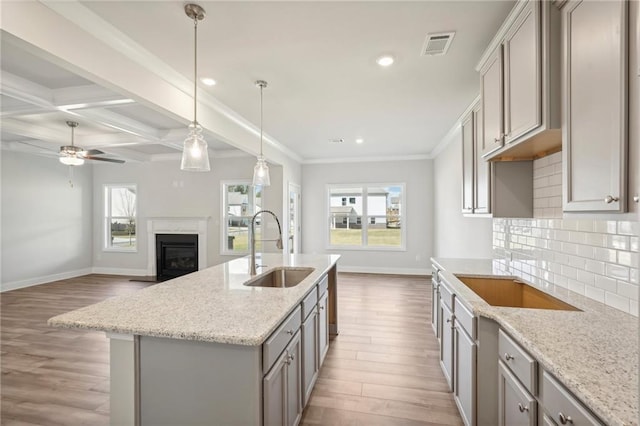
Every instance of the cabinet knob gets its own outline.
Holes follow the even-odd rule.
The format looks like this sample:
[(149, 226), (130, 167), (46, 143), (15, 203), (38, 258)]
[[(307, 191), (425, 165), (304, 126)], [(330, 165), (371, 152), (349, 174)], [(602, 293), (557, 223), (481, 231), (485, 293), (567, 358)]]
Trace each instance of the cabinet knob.
[(518, 408), (521, 413), (526, 412), (524, 411), (528, 412), (529, 411), (529, 407), (528, 406), (524, 406), (522, 403), (518, 403)]
[(508, 353), (505, 353), (504, 356), (505, 360), (508, 361), (513, 360), (514, 358), (513, 356)]
[(294, 330), (287, 330), (286, 333), (290, 335), (293, 335), (294, 334)]
[(619, 198), (618, 197), (614, 197), (610, 195), (607, 195), (604, 200), (606, 202), (604, 203), (610, 204), (614, 202), (618, 202), (619, 200)]
[(636, 195), (634, 195), (633, 200), (636, 204), (637, 203), (640, 201), (640, 197), (637, 193)]
[(324, 310), (326, 308), (324, 306), (320, 306), (319, 308), (320, 310)]
[(569, 424), (573, 424), (573, 419), (569, 416), (566, 415), (561, 412), (558, 414), (558, 418), (561, 424), (564, 425)]

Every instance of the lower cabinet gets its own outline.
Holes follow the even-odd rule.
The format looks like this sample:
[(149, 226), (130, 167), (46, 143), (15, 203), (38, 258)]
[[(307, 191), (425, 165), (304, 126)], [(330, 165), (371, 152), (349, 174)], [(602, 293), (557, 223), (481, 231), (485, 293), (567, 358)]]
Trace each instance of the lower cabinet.
[(319, 357), (320, 353), (319, 346), (319, 320), (318, 309), (316, 306), (302, 324), (303, 372), (303, 402), (305, 405), (308, 401), (317, 377), (319, 369)]
[(499, 396), (498, 400), (499, 412), (499, 426), (536, 426), (537, 402), (521, 384), (500, 359), (499, 364)]
[(454, 398), (465, 425), (470, 426), (475, 424), (476, 412), (476, 351), (477, 347), (474, 341), (457, 322), (453, 330), (454, 346), (454, 362), (453, 385)]
[(446, 304), (442, 302), (440, 307), (442, 314), (441, 316), (442, 320), (442, 332), (440, 346), (440, 361), (443, 372), (450, 389), (453, 390), (453, 330), (453, 314)]
[(325, 291), (319, 298), (318, 307), (318, 315), (319, 319), (318, 324), (318, 357), (319, 365), (320, 367), (323, 363), (329, 348), (329, 332), (328, 309), (328, 292)]
[(289, 344), (263, 380), (264, 426), (294, 426), (299, 423), (302, 412), (301, 367), (301, 336), (299, 330), (292, 339)]

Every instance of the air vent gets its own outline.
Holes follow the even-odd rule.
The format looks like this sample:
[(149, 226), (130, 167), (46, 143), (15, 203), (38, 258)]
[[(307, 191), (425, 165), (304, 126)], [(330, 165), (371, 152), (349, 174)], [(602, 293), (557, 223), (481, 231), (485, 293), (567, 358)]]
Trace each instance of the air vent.
[(336, 138), (332, 139), (329, 139), (329, 142), (331, 143), (340, 144), (338, 143), (343, 143), (344, 141), (344, 139), (342, 138)]
[(448, 50), (454, 37), (455, 32), (448, 32), (444, 33), (428, 33), (422, 49), (421, 56), (431, 56), (444, 55)]

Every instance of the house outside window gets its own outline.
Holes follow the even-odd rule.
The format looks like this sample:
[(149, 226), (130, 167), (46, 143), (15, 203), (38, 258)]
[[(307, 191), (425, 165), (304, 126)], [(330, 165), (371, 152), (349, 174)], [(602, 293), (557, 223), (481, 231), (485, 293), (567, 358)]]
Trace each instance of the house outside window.
[[(222, 243), (221, 254), (247, 254), (249, 251), (249, 234), (250, 222), (254, 214), (261, 210), (262, 202), (262, 187), (258, 186), (254, 186), (248, 181), (236, 181), (232, 182), (222, 182), (222, 189)], [(260, 239), (260, 226), (256, 226), (256, 238)]]
[(404, 227), (404, 210), (405, 184), (392, 184), (328, 185), (327, 190), (329, 211), (328, 226), (328, 248), (380, 250), (406, 250), (406, 235)]
[(137, 249), (137, 189), (135, 184), (117, 185), (104, 185), (104, 249), (108, 251), (114, 251), (135, 252)]

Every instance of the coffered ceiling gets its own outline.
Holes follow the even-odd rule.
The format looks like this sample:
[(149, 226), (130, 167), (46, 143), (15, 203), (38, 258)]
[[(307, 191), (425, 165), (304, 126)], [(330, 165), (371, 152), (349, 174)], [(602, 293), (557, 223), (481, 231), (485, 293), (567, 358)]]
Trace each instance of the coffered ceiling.
[[(212, 155), (232, 155), (240, 151), (257, 152), (256, 130), (259, 123), (259, 91), (253, 84), (258, 78), (269, 81), (264, 93), (264, 127), (270, 147), (302, 161), (331, 161), (335, 159), (428, 156), (478, 92), (478, 76), (473, 67), (513, 5), (511, 1), (328, 2), (208, 1), (198, 3), (206, 9), (207, 17), (199, 26), (199, 76), (216, 79), (216, 86), (199, 85), (199, 98), (204, 105), (203, 121)], [(61, 2), (44, 0), (30, 5), (3, 2), (2, 63), (2, 147), (55, 155), (60, 144), (68, 144), (70, 133), (64, 122), (70, 119), (80, 122), (75, 143), (85, 148), (98, 148), (113, 157), (142, 162), (179, 154), (191, 111), (193, 60), (193, 23), (184, 15), (182, 1), (105, 1)], [(427, 33), (455, 30), (455, 38), (446, 56), (420, 56)], [(157, 77), (171, 84), (180, 96), (153, 102), (153, 83)], [(24, 25), (41, 26), (43, 32), (54, 20), (68, 23), (69, 30), (38, 35), (38, 28), (24, 29)], [(109, 48), (109, 71), (90, 64)], [(397, 61), (386, 69), (374, 62), (381, 54), (391, 54)], [(77, 39), (79, 51), (57, 57), (67, 46), (55, 45)], [(38, 16), (19, 24), (9, 18), (37, 11)], [(150, 78), (139, 77), (133, 63), (144, 67)], [(207, 106), (223, 117), (207, 115)], [(332, 139), (344, 139), (342, 143), (328, 143)], [(165, 93), (159, 85), (155, 93)]]

